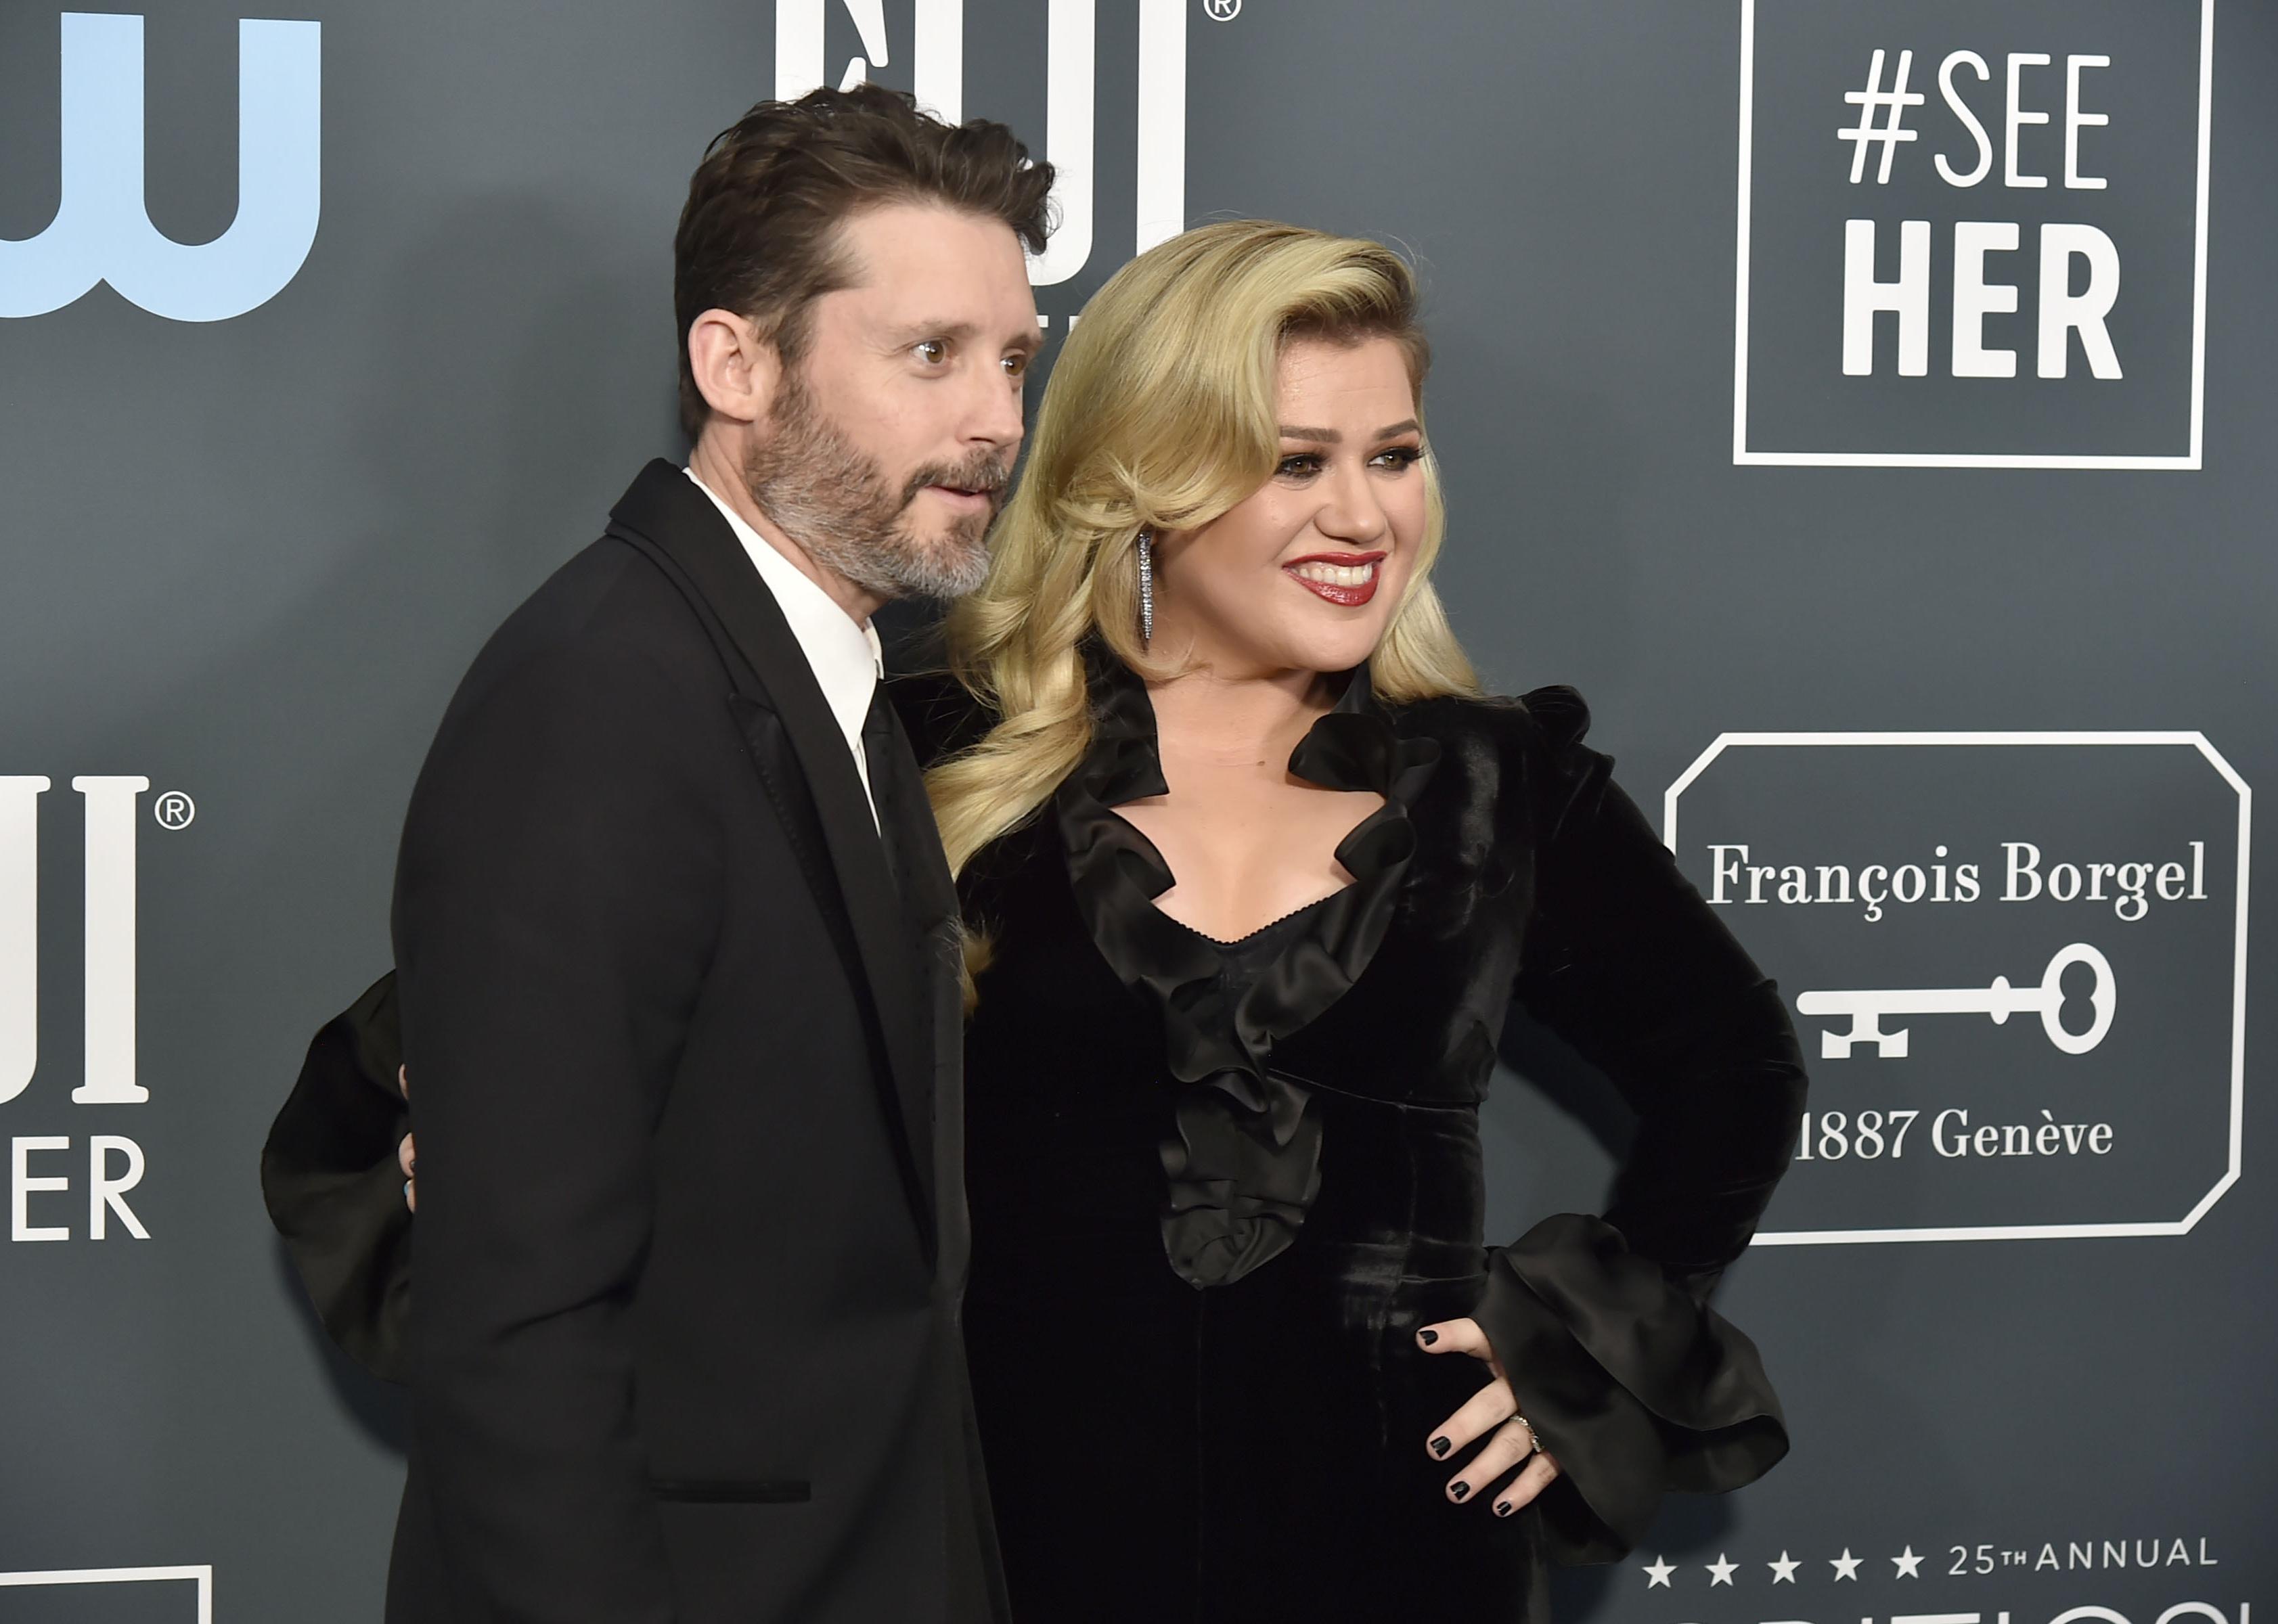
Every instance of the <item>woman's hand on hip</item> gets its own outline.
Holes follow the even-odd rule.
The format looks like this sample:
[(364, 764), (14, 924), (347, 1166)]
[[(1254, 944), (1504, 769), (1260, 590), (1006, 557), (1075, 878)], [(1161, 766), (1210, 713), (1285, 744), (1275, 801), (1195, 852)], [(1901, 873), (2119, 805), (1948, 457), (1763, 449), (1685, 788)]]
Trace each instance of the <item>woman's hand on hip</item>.
[(1511, 1385), (1478, 1322), (1467, 1317), (1430, 1324), (1417, 1332), (1418, 1342), (1430, 1353), (1466, 1353), (1487, 1364), (1494, 1379), (1430, 1434), (1425, 1447), (1435, 1460), (1446, 1460), (1483, 1437), (1487, 1443), (1449, 1480), (1446, 1491), (1451, 1502), (1490, 1502), (1497, 1516), (1509, 1516), (1535, 1498), (1559, 1475), (1560, 1468), (1520, 1413)]

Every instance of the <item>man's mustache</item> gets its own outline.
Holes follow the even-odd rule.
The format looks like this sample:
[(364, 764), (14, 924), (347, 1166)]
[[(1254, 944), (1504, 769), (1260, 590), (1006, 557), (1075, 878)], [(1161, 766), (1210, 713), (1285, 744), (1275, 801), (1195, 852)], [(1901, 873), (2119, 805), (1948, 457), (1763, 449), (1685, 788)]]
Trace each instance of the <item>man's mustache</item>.
[(975, 456), (959, 463), (929, 465), (913, 474), (906, 484), (902, 506), (906, 507), (921, 491), (930, 486), (944, 486), (986, 493), (990, 499), (992, 512), (1001, 509), (1012, 477), (1011, 461), (979, 453)]

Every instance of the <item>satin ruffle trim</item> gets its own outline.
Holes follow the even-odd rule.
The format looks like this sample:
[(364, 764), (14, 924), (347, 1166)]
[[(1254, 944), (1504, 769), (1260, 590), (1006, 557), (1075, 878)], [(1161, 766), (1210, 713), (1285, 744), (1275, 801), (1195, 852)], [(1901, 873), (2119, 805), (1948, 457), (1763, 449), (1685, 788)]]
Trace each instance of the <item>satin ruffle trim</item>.
[(1207, 1084), (1189, 1089), (1175, 1102), (1176, 1135), (1158, 1147), (1171, 1192), (1161, 1222), (1165, 1248), (1174, 1271), (1196, 1287), (1236, 1280), (1291, 1245), (1320, 1186), (1321, 1122), (1306, 1113), (1310, 1097), (1303, 1086), (1276, 1073), (1265, 1079), (1264, 1110), (1251, 1110), (1238, 1103), (1231, 1091)]
[(1484, 1330), (1525, 1415), (1562, 1471), (1541, 1501), (1547, 1547), (1553, 1560), (1571, 1565), (1615, 1561), (1646, 1533), (1666, 1490), (1723, 1492), (1754, 1481), (1785, 1455), (1789, 1446), (1783, 1413), (1751, 1338), (1665, 1274), (1659, 1263), (1631, 1251), (1621, 1232), (1597, 1217), (1562, 1213), (1544, 1219), (1515, 1243), (1490, 1254), (1487, 1285), (1474, 1316)]
[(1269, 1068), (1273, 1044), (1316, 1018), (1351, 987), (1383, 941), (1417, 838), (1408, 813), (1441, 757), (1435, 740), (1399, 736), (1371, 689), (1365, 664), (1352, 672), (1336, 707), (1318, 720), (1290, 756), (1290, 772), (1325, 789), (1376, 790), (1385, 802), (1344, 836), (1334, 855), (1354, 881), (1309, 910), (1289, 942), (1238, 990), (1229, 989), (1219, 949), (1153, 905), (1174, 878), (1157, 848), (1112, 806), (1165, 792), (1153, 713), (1144, 682), (1095, 639), (1085, 645), (1094, 738), (1086, 758), (1056, 791), (1054, 806), (1078, 908), (1097, 949), (1121, 981), (1161, 1013), (1166, 1070), (1181, 1088), (1172, 1102), (1175, 1133), (1158, 1147), (1170, 1188), (1162, 1219), (1166, 1252), (1175, 1272), (1197, 1288), (1232, 1283), (1292, 1244), (1319, 1186), (1320, 1125), (1307, 1117), (1303, 1084)]

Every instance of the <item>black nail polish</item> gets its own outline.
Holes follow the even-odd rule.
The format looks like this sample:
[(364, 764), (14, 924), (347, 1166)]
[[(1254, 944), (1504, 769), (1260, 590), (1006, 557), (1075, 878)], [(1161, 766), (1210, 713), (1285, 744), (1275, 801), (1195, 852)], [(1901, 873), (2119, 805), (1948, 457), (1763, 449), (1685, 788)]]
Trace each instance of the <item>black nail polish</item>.
[(1500, 1517), (1510, 1515), (1517, 1508), (1513, 1503), (1505, 1501), (1497, 1503), (1494, 1507), (1494, 1514)]
[(1469, 1491), (1467, 1483), (1459, 1481), (1450, 1487), (1449, 1493), (1451, 1498), (1457, 1501), (1464, 1499)]
[(1449, 1440), (1442, 1436), (1430, 1440), (1429, 1448), (1435, 1458), (1444, 1458), (1450, 1450)]
[(1419, 1341), (1425, 1346), (1428, 1346), (1435, 1345), (1439, 1336), (1435, 1330), (1426, 1329), (1418, 1331), (1418, 1336)]

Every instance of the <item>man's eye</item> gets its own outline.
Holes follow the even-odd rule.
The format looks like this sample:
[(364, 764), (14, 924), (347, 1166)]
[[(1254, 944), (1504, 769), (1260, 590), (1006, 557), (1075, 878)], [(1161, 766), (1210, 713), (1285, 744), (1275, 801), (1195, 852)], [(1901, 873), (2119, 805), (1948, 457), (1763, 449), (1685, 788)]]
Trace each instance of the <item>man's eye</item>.
[(1014, 377), (1023, 377), (1029, 365), (1029, 356), (1025, 353), (1017, 352), (1007, 355), (1004, 359), (1003, 365), (1008, 375)]
[(929, 339), (919, 342), (912, 347), (912, 354), (929, 366), (938, 365), (948, 357), (948, 346), (945, 340)]

